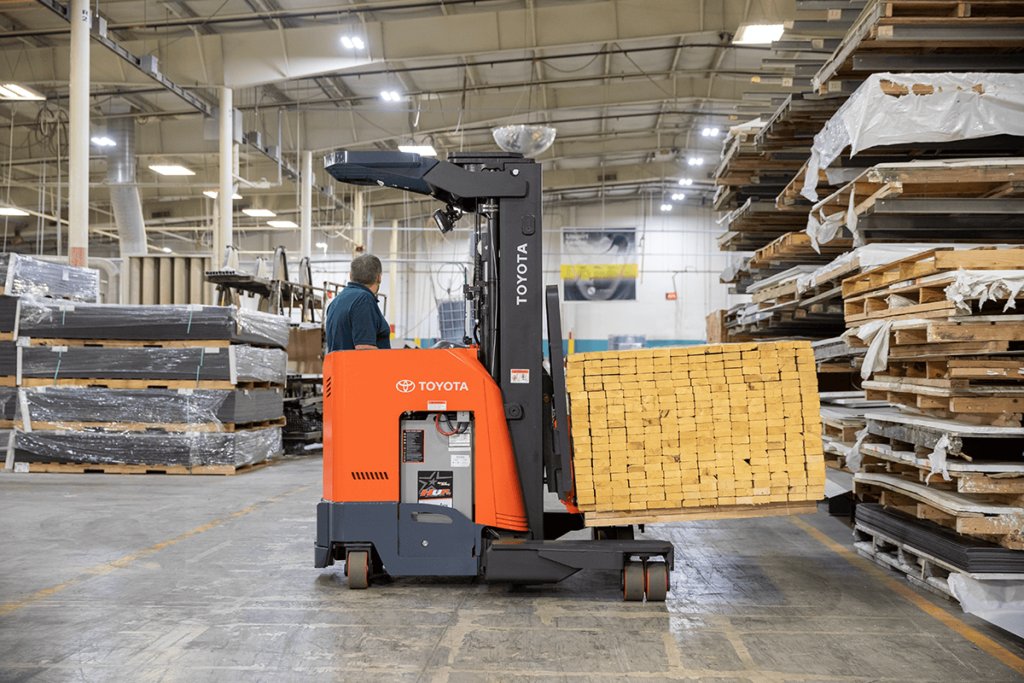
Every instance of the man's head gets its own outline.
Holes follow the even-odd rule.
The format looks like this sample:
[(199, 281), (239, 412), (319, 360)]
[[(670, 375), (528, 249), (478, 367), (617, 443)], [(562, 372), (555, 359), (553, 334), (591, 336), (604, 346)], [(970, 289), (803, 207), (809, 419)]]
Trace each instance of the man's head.
[(350, 272), (350, 281), (363, 285), (370, 289), (375, 294), (378, 292), (382, 278), (382, 265), (379, 258), (371, 254), (361, 254), (352, 260)]

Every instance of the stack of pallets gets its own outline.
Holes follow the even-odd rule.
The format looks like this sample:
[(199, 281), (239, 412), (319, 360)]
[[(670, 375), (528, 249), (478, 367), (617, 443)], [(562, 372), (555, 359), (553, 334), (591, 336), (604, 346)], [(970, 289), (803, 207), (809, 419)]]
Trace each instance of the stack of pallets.
[(868, 396), (907, 408), (906, 412), (891, 411), (867, 415), (866, 433), (860, 445), (860, 471), (855, 478), (857, 493), (864, 499), (879, 500), (886, 506), (1010, 548), (1024, 548), (1024, 463), (1020, 459), (1024, 405), (1024, 321), (1016, 311), (1018, 294), (1024, 283), (1024, 248), (978, 248), (967, 250), (942, 249), (918, 254), (847, 279), (843, 286), (851, 341), (866, 347), (865, 365), (872, 371), (863, 384)]
[(197, 306), (121, 306), (21, 297), (14, 333), (17, 342), (0, 349), (0, 384), (18, 389), (13, 435), (8, 448), (7, 467), (30, 471), (142, 473), (147, 472), (228, 474), (265, 462), (281, 452), (282, 398), (287, 369), (288, 324), (286, 318), (227, 307)]
[(778, 343), (725, 345), (579, 354), (569, 357), (567, 383), (571, 405), (575, 473), (579, 505), (590, 525), (626, 524), (711, 517), (752, 516), (812, 511), (823, 494), (824, 475), (814, 357), (807, 343)]

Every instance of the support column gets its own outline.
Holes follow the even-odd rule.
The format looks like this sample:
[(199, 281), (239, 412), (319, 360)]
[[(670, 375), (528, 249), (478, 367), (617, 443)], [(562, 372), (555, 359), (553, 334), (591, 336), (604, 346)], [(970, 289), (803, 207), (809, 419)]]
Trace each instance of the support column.
[(226, 247), (233, 245), (233, 197), (235, 193), (233, 172), (234, 166), (233, 95), (231, 88), (220, 87), (219, 119), (219, 185), (217, 203), (219, 210), (219, 222), (213, 233), (213, 252), (212, 267), (219, 270), (224, 264)]
[(388, 300), (389, 307), (388, 316), (390, 322), (396, 326), (395, 330), (397, 334), (397, 324), (399, 319), (398, 312), (397, 280), (398, 256), (399, 221), (395, 218), (392, 222), (389, 250), (389, 271)]
[(301, 257), (311, 258), (312, 240), (313, 164), (313, 155), (311, 151), (304, 151), (302, 157), (301, 197), (300, 216), (300, 245)]
[(364, 196), (364, 192), (360, 189), (356, 189), (353, 198), (353, 218), (352, 222), (353, 230), (353, 249), (355, 253), (361, 253), (365, 251), (364, 229), (365, 225)]
[(92, 20), (88, 0), (72, 0), (70, 12), (71, 34), (70, 51), (69, 152), (69, 201), (68, 216), (69, 226), (68, 253), (70, 265), (85, 267), (88, 263), (89, 217), (89, 184), (90, 124), (89, 109), (90, 87), (90, 35)]

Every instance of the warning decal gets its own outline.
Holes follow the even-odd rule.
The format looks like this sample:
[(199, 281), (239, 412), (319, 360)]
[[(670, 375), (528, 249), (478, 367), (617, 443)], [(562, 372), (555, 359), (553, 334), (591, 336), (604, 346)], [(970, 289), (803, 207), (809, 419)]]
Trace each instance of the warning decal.
[(530, 369), (510, 369), (510, 382), (514, 384), (529, 384), (530, 380)]

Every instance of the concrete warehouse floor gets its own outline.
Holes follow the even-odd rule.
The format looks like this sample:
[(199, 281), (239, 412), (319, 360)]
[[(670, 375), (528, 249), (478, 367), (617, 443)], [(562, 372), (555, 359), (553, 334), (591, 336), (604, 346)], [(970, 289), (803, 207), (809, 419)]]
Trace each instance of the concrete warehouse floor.
[(849, 553), (850, 530), (827, 515), (650, 527), (650, 535), (672, 538), (679, 554), (674, 591), (666, 605), (621, 603), (616, 574), (579, 575), (558, 586), (515, 590), (468, 581), (402, 580), (365, 591), (348, 591), (340, 569), (313, 569), (314, 506), (319, 496), (320, 461), (308, 458), (233, 477), (0, 474), (0, 517), (4, 527), (0, 562), (0, 681), (229, 681), (384, 680), (435, 681), (528, 680), (903, 681), (1021, 681), (1023, 643), (962, 614), (957, 606), (911, 589)]

